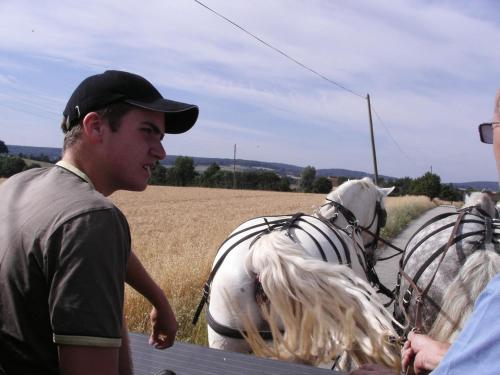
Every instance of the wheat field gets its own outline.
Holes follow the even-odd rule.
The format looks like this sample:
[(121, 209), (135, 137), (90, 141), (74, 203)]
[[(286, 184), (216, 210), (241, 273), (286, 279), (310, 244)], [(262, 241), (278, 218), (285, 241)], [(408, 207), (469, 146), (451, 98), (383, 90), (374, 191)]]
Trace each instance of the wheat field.
[[(206, 344), (206, 325), (203, 315), (195, 328), (191, 324), (191, 320), (202, 294), (202, 287), (207, 278), (218, 247), (233, 229), (247, 219), (263, 215), (289, 214), (299, 212), (311, 214), (314, 208), (322, 204), (325, 194), (286, 193), (248, 190), (235, 190), (181, 187), (149, 186), (145, 192), (139, 193), (120, 191), (110, 197), (128, 218), (132, 234), (132, 247), (154, 279), (165, 291), (176, 314), (179, 324), (178, 340), (200, 344)], [(389, 197), (386, 204), (388, 212), (388, 226), (398, 222), (398, 231), (410, 220), (426, 210), (435, 206), (427, 197)], [(149, 332), (149, 315), (150, 305), (132, 289), (127, 287), (125, 311), (130, 330), (137, 332)], [(395, 231), (391, 229), (390, 234), (394, 235)], [(399, 226), (401, 220), (406, 223)]]

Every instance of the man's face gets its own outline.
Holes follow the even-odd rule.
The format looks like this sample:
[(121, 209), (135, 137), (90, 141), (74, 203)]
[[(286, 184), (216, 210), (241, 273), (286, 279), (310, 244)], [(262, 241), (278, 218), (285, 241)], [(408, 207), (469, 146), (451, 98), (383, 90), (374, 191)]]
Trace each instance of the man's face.
[(112, 132), (109, 128), (104, 138), (106, 154), (105, 162), (106, 184), (105, 190), (112, 192), (119, 190), (141, 191), (145, 189), (153, 167), (156, 161), (164, 159), (166, 154), (161, 142), (165, 132), (165, 117), (164, 113), (138, 109), (134, 109), (122, 117), (121, 124), (116, 132)]

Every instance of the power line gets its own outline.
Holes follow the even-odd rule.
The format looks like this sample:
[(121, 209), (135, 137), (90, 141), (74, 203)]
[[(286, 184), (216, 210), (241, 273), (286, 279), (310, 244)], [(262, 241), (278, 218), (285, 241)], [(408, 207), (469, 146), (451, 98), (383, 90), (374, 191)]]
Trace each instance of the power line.
[(379, 121), (382, 125), (388, 134), (391, 139), (397, 147), (402, 154), (410, 161), (417, 166), (419, 165), (411, 158), (407, 155), (405, 151), (401, 148), (399, 144), (392, 135), (388, 128), (385, 124), (381, 117), (373, 106), (372, 104), (372, 109)]
[[(197, 3), (216, 15), (252, 37), (261, 43), (298, 65), (323, 79), (324, 80), (352, 94), (365, 100), (368, 100), (365, 96), (360, 94), (329, 78), (287, 54), (280, 49), (272, 45), (225, 16), (211, 8), (199, 0), (193, 0)], [(401, 153), (411, 162), (418, 166), (418, 164), (406, 154), (392, 135), (382, 119), (373, 106), (372, 107), (373, 111), (388, 134)]]
[(46, 109), (41, 111), (46, 112), (54, 116), (48, 116), (43, 114), (39, 111), (34, 112), (26, 109), (22, 109), (15, 106), (9, 105), (4, 103), (0, 103), (0, 106), (19, 112), (37, 117), (53, 120), (57, 114), (56, 112), (49, 110)]
[(198, 0), (193, 0), (197, 3), (239, 29), (266, 46), (277, 52), (286, 58), (290, 60), (296, 64), (309, 71), (330, 83), (335, 85), (340, 88), (352, 94), (361, 98), (366, 99), (363, 95), (359, 94), (339, 83), (329, 78), (292, 57), (278, 48), (265, 41), (238, 24)]

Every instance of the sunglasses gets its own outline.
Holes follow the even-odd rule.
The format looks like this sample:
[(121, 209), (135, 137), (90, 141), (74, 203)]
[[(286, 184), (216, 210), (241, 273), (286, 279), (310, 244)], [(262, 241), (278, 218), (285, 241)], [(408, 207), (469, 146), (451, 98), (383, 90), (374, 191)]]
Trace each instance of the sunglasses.
[(481, 142), (489, 144), (493, 144), (493, 124), (500, 124), (500, 122), (495, 122), (491, 123), (484, 123), (480, 124), (478, 128)]

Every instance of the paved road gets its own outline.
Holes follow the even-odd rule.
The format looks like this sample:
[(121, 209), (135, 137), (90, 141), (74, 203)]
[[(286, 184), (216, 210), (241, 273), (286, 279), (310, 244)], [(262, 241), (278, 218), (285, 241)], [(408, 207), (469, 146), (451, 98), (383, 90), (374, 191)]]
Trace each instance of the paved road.
[[(430, 218), (455, 209), (449, 206), (439, 206), (426, 212), (416, 219), (411, 222), (406, 229), (401, 232), (400, 235), (391, 241), (393, 245), (403, 249), (413, 234)], [(382, 283), (390, 289), (393, 289), (396, 284), (396, 280), (399, 264), (400, 255), (389, 260), (378, 262), (375, 268)], [(379, 248), (381, 258), (395, 253), (395, 250), (388, 247)], [(388, 301), (387, 300), (384, 296), (384, 301)]]

